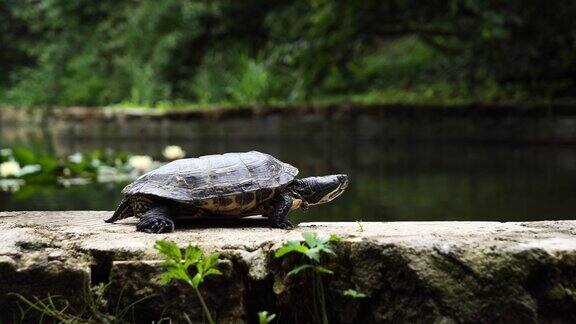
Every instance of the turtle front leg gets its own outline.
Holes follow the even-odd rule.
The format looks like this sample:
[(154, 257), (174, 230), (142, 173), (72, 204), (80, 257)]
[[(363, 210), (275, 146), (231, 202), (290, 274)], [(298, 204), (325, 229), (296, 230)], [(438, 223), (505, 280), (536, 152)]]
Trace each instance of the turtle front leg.
[(269, 219), (271, 227), (276, 228), (288, 229), (292, 229), (293, 227), (292, 223), (288, 220), (287, 216), (292, 206), (293, 199), (290, 195), (286, 194), (282, 194), (275, 198), (272, 203), (272, 207), (273, 209), (270, 214), (267, 215)]
[(137, 231), (140, 231), (148, 233), (159, 233), (170, 232), (174, 231), (174, 223), (169, 217), (169, 207), (162, 205), (155, 205), (143, 214), (136, 226)]

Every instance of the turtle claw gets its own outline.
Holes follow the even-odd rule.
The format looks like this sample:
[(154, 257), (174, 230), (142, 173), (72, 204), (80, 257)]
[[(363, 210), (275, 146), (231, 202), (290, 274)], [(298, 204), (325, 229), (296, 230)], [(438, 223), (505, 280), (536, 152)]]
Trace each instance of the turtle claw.
[(294, 225), (289, 221), (287, 220), (283, 222), (281, 222), (280, 227), (280, 228), (288, 230), (290, 230), (294, 229)]
[(174, 231), (174, 222), (166, 217), (144, 217), (139, 220), (136, 226), (137, 231), (149, 233), (159, 233), (170, 232)]
[(282, 220), (284, 221), (280, 221), (275, 224), (272, 225), (273, 228), (278, 228), (288, 230), (290, 230), (294, 228), (293, 224), (288, 220)]

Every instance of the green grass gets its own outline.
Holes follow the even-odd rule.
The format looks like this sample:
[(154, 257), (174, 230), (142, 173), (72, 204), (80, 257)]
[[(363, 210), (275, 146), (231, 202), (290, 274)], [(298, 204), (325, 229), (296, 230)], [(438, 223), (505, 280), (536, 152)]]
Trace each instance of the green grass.
[(510, 87), (502, 89), (498, 89), (488, 84), (477, 87), (471, 91), (464, 85), (456, 85), (444, 83), (438, 83), (407, 88), (389, 88), (381, 90), (373, 90), (363, 93), (343, 95), (333, 95), (316, 98), (306, 101), (301, 100), (293, 101), (272, 100), (264, 104), (241, 104), (230, 102), (206, 103), (198, 103), (181, 101), (173, 103), (165, 102), (152, 106), (144, 106), (126, 102), (120, 104), (108, 106), (108, 108), (114, 111), (147, 110), (148, 109), (160, 112), (181, 111), (208, 111), (218, 109), (229, 109), (269, 107), (284, 109), (296, 108), (306, 106), (318, 107), (343, 104), (362, 105), (403, 105), (426, 106), (457, 106), (475, 104), (496, 104), (501, 103), (512, 104), (535, 103), (548, 103), (554, 101), (545, 97), (531, 97), (521, 88)]
[(134, 319), (128, 319), (129, 315), (137, 305), (147, 299), (154, 297), (154, 295), (147, 296), (133, 302), (124, 308), (120, 308), (119, 305), (112, 311), (107, 307), (107, 303), (104, 298), (108, 285), (101, 285), (94, 287), (91, 293), (82, 297), (84, 298), (82, 308), (78, 310), (73, 309), (70, 302), (66, 299), (59, 296), (48, 295), (46, 298), (35, 298), (29, 299), (19, 294), (13, 293), (9, 294), (18, 298), (18, 306), (20, 313), (20, 317), (14, 319), (14, 323), (29, 323), (36, 319), (38, 323), (46, 323), (85, 324), (99, 323), (108, 324), (115, 324), (133, 322)]

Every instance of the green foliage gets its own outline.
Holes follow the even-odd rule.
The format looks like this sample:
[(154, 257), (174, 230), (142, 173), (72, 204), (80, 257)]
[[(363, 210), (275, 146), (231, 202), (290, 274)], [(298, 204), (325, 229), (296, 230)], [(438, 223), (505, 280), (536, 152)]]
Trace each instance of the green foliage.
[(324, 323), (328, 323), (328, 317), (326, 309), (325, 291), (322, 279), (322, 274), (333, 274), (333, 271), (324, 267), (320, 264), (322, 255), (331, 256), (337, 256), (332, 248), (331, 244), (340, 240), (340, 238), (334, 234), (328, 237), (320, 237), (315, 233), (302, 233), (303, 241), (288, 241), (280, 248), (275, 253), (275, 258), (282, 258), (289, 254), (294, 253), (299, 254), (304, 256), (304, 262), (297, 265), (287, 273), (286, 278), (305, 272), (305, 270), (311, 270), (312, 276), (312, 293), (316, 319)]
[(304, 232), (302, 235), (304, 242), (293, 241), (289, 241), (276, 251), (275, 256), (277, 258), (281, 257), (289, 253), (294, 252), (305, 255), (310, 261), (320, 262), (321, 252), (331, 256), (335, 256), (335, 254), (331, 247), (330, 243), (340, 240), (337, 236), (333, 235), (329, 237), (320, 237), (315, 233)]
[(230, 96), (233, 102), (241, 104), (251, 104), (264, 103), (269, 99), (270, 83), (271, 76), (266, 66), (261, 62), (245, 57), (244, 57), (241, 64), (241, 68), (237, 79), (229, 88)]
[(229, 86), (231, 77), (230, 72), (232, 68), (230, 62), (224, 61), (224, 57), (213, 51), (209, 51), (203, 59), (202, 63), (197, 72), (192, 83), (188, 86), (199, 102), (204, 104), (209, 103), (220, 103), (227, 100), (227, 90)]
[(17, 295), (19, 299), (27, 308), (20, 307), (20, 322), (24, 322), (31, 314), (32, 311), (36, 311), (40, 314), (40, 318), (39, 322), (42, 322), (44, 318), (53, 319), (63, 323), (75, 323), (88, 322), (78, 316), (69, 314), (66, 312), (70, 305), (57, 306), (57, 302), (56, 297), (50, 296), (44, 299), (35, 301), (37, 302), (29, 300), (23, 296)]
[(68, 300), (64, 299), (59, 296), (48, 295), (47, 298), (31, 300), (19, 294), (10, 294), (17, 297), (19, 301), (18, 305), (20, 312), (20, 317), (15, 323), (28, 323), (36, 319), (38, 323), (51, 322), (70, 324), (90, 324), (103, 323), (108, 324), (117, 323), (128, 323), (126, 318), (133, 310), (135, 306), (155, 295), (147, 296), (135, 301), (123, 308), (118, 307), (112, 311), (109, 310), (104, 299), (106, 289), (108, 289), (108, 285), (100, 285), (97, 289), (94, 294), (90, 294), (85, 297), (82, 309), (73, 309)]
[(259, 324), (268, 324), (272, 322), (276, 317), (276, 314), (270, 314), (266, 311), (260, 311), (259, 313), (258, 311), (258, 316)]
[[(200, 285), (206, 277), (222, 275), (216, 266), (219, 259), (219, 253), (213, 253), (205, 258), (202, 251), (199, 247), (188, 245), (183, 255), (178, 246), (173, 242), (162, 240), (158, 240), (154, 247), (166, 258), (162, 264), (165, 269), (160, 278), (162, 282), (167, 283), (173, 280), (178, 280), (189, 284), (194, 290), (200, 302), (206, 317), (210, 323), (214, 323), (209, 310), (199, 290)], [(196, 267), (196, 273), (192, 276), (190, 272), (190, 267)]]
[(247, 50), (240, 47), (231, 46), (224, 54), (214, 50), (209, 51), (204, 57), (202, 63), (197, 72), (193, 82), (188, 86), (194, 94), (200, 103), (216, 103), (231, 102), (237, 104), (253, 104), (266, 103), (271, 97), (271, 77), (269, 69), (261, 58), (253, 58), (248, 54)]
[[(493, 78), (502, 82), (518, 81), (527, 82), (564, 79), (576, 70), (574, 44), (565, 42), (571, 38), (576, 28), (576, 22), (572, 18), (576, 10), (576, 6), (574, 2), (552, 5), (536, 1), (516, 1), (500, 3), (481, 1), (460, 1), (446, 2), (444, 8), (449, 14), (444, 16), (438, 15), (431, 21), (436, 29), (420, 33), (426, 41), (444, 52), (459, 56), (457, 60), (464, 64), (470, 77), (477, 79)], [(430, 8), (426, 11), (433, 12), (441, 8)]]
[[(219, 253), (214, 253), (204, 258), (201, 250), (199, 247), (188, 245), (183, 256), (180, 250), (175, 243), (167, 241), (157, 241), (155, 247), (158, 251), (166, 257), (166, 260), (162, 263), (166, 270), (161, 276), (161, 280), (165, 283), (175, 280), (180, 280), (189, 283), (193, 288), (198, 289), (199, 285), (203, 282), (206, 277), (220, 275), (222, 274), (216, 267), (219, 257)], [(196, 266), (196, 275), (190, 276), (189, 267)]]
[(368, 297), (365, 294), (354, 289), (348, 289), (343, 292), (344, 296), (346, 296), (350, 297), (354, 299), (364, 298)]
[(370, 0), (357, 2), (332, 0), (273, 2), (261, 0), (237, 1), (226, 0), (206, 1), (169, 0), (160, 2), (151, 0), (133, 1), (46, 0), (41, 3), (31, 0), (0, 0), (0, 98), (6, 103), (29, 106), (74, 105), (105, 105), (129, 102), (133, 105), (157, 106), (161, 103), (189, 102), (207, 104), (265, 104), (271, 102), (296, 102), (325, 99), (337, 95), (341, 101), (353, 95), (381, 93), (371, 99), (386, 100), (389, 94), (399, 101), (414, 102), (414, 96), (427, 100), (425, 89), (431, 86), (445, 85), (454, 90), (441, 92), (442, 99), (461, 92), (460, 85), (475, 88), (487, 83), (495, 85), (494, 99), (507, 95), (505, 88), (511, 85), (537, 95), (574, 94), (575, 83), (572, 77), (576, 70), (576, 43), (572, 40), (576, 29), (576, 4), (571, 2), (552, 5), (545, 2), (516, 0), (497, 2), (475, 0), (429, 1), (402, 0), (393, 2)]

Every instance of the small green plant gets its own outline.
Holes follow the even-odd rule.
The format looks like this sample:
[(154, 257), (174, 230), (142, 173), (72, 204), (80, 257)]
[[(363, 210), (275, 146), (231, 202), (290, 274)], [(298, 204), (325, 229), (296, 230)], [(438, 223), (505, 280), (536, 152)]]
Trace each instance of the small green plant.
[(315, 315), (321, 318), (321, 322), (325, 324), (329, 322), (326, 309), (326, 304), (325, 291), (322, 279), (322, 274), (333, 274), (333, 271), (321, 265), (321, 256), (324, 254), (330, 256), (337, 256), (332, 248), (331, 243), (341, 240), (338, 236), (334, 235), (327, 237), (320, 237), (315, 233), (302, 233), (303, 242), (295, 241), (288, 241), (279, 249), (275, 252), (275, 258), (280, 258), (288, 254), (293, 252), (301, 254), (305, 256), (304, 263), (296, 266), (288, 272), (287, 277), (296, 275), (310, 269), (312, 277), (312, 288), (313, 304)]
[[(199, 290), (199, 286), (207, 278), (205, 277), (223, 275), (216, 267), (220, 254), (218, 253), (213, 253), (206, 257), (204, 257), (202, 250), (196, 246), (188, 245), (183, 255), (178, 246), (173, 242), (162, 240), (158, 240), (154, 246), (166, 258), (162, 265), (164, 266), (165, 272), (161, 274), (161, 279), (165, 284), (173, 280), (177, 280), (185, 282), (191, 286), (195, 292), (205, 315), (209, 323), (215, 323), (207, 306)], [(196, 269), (196, 273), (193, 275), (190, 274), (190, 269), (193, 265)]]
[(367, 297), (367, 295), (354, 289), (351, 289), (351, 288), (344, 291), (343, 292), (344, 296), (346, 296), (350, 297), (354, 299), (365, 298)]
[(50, 323), (50, 320), (60, 323), (103, 323), (107, 324), (116, 323), (123, 323), (127, 322), (125, 318), (135, 306), (145, 300), (155, 296), (155, 295), (146, 296), (134, 302), (123, 308), (117, 307), (111, 312), (108, 309), (104, 300), (105, 290), (109, 288), (107, 284), (102, 286), (98, 286), (96, 291), (91, 294), (86, 295), (83, 303), (83, 307), (79, 310), (73, 310), (68, 300), (56, 295), (50, 295), (42, 299), (38, 298), (31, 300), (19, 294), (11, 293), (19, 299), (18, 305), (20, 312), (20, 317), (15, 323), (27, 323), (38, 314), (38, 322), (43, 323), (45, 319)]
[(270, 314), (266, 311), (260, 311), (259, 313), (258, 311), (258, 316), (259, 324), (268, 324), (273, 320), (276, 318), (276, 314)]
[(23, 296), (18, 294), (14, 294), (27, 307), (23, 307), (20, 303), (18, 304), (20, 311), (20, 323), (27, 321), (32, 311), (37, 311), (40, 315), (38, 321), (39, 323), (43, 322), (45, 318), (55, 320), (61, 323), (82, 322), (89, 322), (89, 320), (84, 319), (80, 316), (76, 315), (72, 315), (68, 313), (69, 304), (67, 302), (62, 305), (57, 305), (57, 296), (49, 296), (43, 299), (38, 299), (35, 301), (30, 300)]

